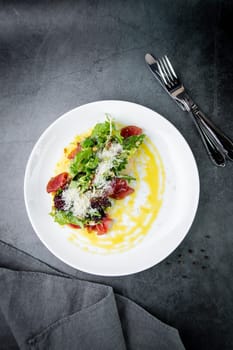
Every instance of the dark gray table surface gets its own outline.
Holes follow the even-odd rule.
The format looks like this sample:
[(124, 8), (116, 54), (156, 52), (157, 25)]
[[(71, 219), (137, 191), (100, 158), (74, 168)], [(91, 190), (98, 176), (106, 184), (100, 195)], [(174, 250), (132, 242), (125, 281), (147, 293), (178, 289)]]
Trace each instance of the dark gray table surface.
[[(163, 321), (179, 329), (181, 337), (187, 349), (233, 349), (233, 282), (232, 278), (233, 266), (232, 252), (233, 238), (233, 205), (232, 196), (233, 188), (232, 163), (228, 163), (226, 168), (216, 168), (210, 162), (190, 118), (181, 111), (160, 88), (145, 66), (144, 59), (145, 52), (151, 52), (158, 56), (167, 54), (181, 74), (194, 99), (202, 108), (224, 131), (233, 137), (233, 80), (232, 57), (233, 52), (231, 32), (233, 13), (233, 1), (181, 1), (152, 1), (9, 1), (0, 3), (0, 79), (1, 85), (0, 146), (0, 239), (5, 241), (61, 269), (84, 279), (102, 282), (113, 286), (115, 291), (130, 298)], [(104, 99), (115, 99), (132, 101), (149, 107), (162, 114), (178, 128), (187, 140), (195, 156), (199, 170), (201, 186), (200, 203), (194, 223), (184, 241), (165, 261), (146, 271), (126, 277), (114, 278), (105, 278), (89, 275), (73, 269), (62, 263), (47, 250), (35, 235), (26, 214), (23, 196), (23, 182), (25, 166), (32, 147), (40, 135), (59, 115), (81, 104)]]

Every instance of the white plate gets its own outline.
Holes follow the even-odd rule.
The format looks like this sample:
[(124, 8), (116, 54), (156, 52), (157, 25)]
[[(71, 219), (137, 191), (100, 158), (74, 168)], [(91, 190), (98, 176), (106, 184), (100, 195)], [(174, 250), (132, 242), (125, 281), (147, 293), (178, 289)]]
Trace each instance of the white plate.
[[(157, 113), (145, 107), (133, 103), (120, 101), (100, 101), (84, 105), (70, 111), (59, 118), (45, 130), (34, 147), (27, 163), (24, 182), (24, 195), (27, 212), (32, 225), (39, 238), (52, 253), (64, 262), (73, 267), (86, 272), (99, 275), (112, 276), (126, 275), (144, 270), (158, 263), (168, 256), (181, 243), (188, 231), (194, 219), (198, 204), (199, 196), (199, 178), (195, 159), (186, 141), (177, 129), (169, 122)], [(154, 143), (162, 158), (166, 174), (166, 180), (163, 204), (151, 233), (141, 242), (133, 248), (125, 252), (106, 255), (94, 254), (83, 250), (67, 241), (67, 230), (56, 224), (48, 214), (51, 209), (51, 200), (45, 189), (48, 181), (52, 175), (56, 164), (60, 157), (63, 149), (76, 135), (85, 131), (92, 127), (98, 122), (104, 120), (105, 113), (111, 114), (114, 119), (125, 124), (142, 126), (144, 131)]]

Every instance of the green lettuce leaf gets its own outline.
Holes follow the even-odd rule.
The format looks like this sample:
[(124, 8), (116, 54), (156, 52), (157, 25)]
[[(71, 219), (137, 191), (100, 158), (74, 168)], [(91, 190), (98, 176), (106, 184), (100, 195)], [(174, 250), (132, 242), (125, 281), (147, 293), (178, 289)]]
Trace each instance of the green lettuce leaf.
[(98, 165), (99, 162), (95, 152), (93, 152), (93, 150), (89, 148), (87, 148), (78, 153), (75, 157), (70, 166), (70, 172), (73, 177), (80, 173), (84, 173), (85, 175), (89, 174), (94, 173), (94, 171)]
[(60, 224), (60, 225), (71, 224), (78, 225), (83, 228), (83, 222), (76, 217), (70, 212), (63, 211), (59, 210), (57, 210), (53, 213), (50, 214), (54, 217), (54, 221)]
[(136, 135), (130, 136), (124, 139), (123, 144), (123, 149), (129, 151), (135, 151), (142, 143), (145, 137), (145, 134), (140, 134), (142, 135)]

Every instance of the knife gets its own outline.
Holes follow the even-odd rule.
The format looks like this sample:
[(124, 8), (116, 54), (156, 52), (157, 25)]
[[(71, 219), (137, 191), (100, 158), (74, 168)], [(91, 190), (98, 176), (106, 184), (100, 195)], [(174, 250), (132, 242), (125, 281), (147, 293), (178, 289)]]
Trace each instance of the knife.
[[(170, 97), (170, 94), (167, 89), (163, 82), (160, 74), (158, 70), (157, 63), (157, 59), (151, 54), (147, 53), (145, 56), (145, 60), (149, 69), (160, 84), (162, 87), (167, 93)], [(186, 110), (183, 104), (176, 100), (174, 100), (179, 107), (184, 111)]]
[[(218, 146), (217, 148), (215, 142), (213, 144), (213, 140), (216, 141), (215, 134), (213, 138), (213, 133), (209, 131), (209, 126), (203, 121), (193, 117), (194, 122), (200, 135), (207, 152), (210, 158), (214, 164), (221, 167), (225, 166), (225, 153), (224, 153), (221, 144), (221, 150)], [(150, 70), (154, 76), (169, 96), (173, 98), (177, 105), (184, 111), (189, 112), (189, 110), (183, 101), (179, 100), (178, 98), (174, 98), (164, 82), (164, 80), (161, 75), (158, 65), (158, 60), (151, 54), (147, 53), (145, 56), (145, 60)], [(219, 141), (218, 144), (219, 146)]]

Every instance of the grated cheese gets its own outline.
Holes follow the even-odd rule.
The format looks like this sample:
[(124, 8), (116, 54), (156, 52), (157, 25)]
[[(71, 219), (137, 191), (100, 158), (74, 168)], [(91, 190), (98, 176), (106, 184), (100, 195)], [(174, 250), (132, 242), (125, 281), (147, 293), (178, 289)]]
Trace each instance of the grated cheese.
[(64, 209), (70, 211), (76, 216), (82, 218), (84, 218), (90, 206), (90, 200), (93, 195), (91, 192), (81, 193), (79, 192), (77, 188), (68, 188), (67, 190), (63, 191), (62, 196), (63, 201), (64, 199), (65, 205)]
[(62, 198), (65, 203), (64, 210), (71, 211), (73, 215), (80, 218), (84, 218), (88, 212), (92, 212), (91, 203), (91, 199), (97, 196), (103, 195), (105, 191), (111, 187), (111, 181), (107, 181), (104, 176), (108, 171), (112, 168), (114, 159), (117, 154), (121, 153), (123, 149), (121, 145), (113, 142), (109, 149), (105, 149), (97, 155), (100, 160), (100, 162), (97, 168), (94, 181), (93, 183), (98, 189), (93, 188), (93, 191), (89, 191), (82, 193), (76, 188), (68, 188), (62, 192)]
[(113, 160), (113, 159), (117, 154), (121, 153), (123, 149), (121, 145), (118, 143), (112, 143), (109, 149), (104, 148), (103, 151), (98, 153), (98, 156), (100, 160)]
[(103, 149), (103, 151), (98, 153), (98, 157), (101, 161), (96, 170), (95, 178), (94, 180), (94, 184), (98, 187), (109, 187), (109, 183), (107, 183), (104, 177), (104, 173), (105, 174), (112, 168), (114, 159), (117, 155), (121, 153), (123, 149), (121, 145), (117, 143), (112, 143), (109, 149)]

